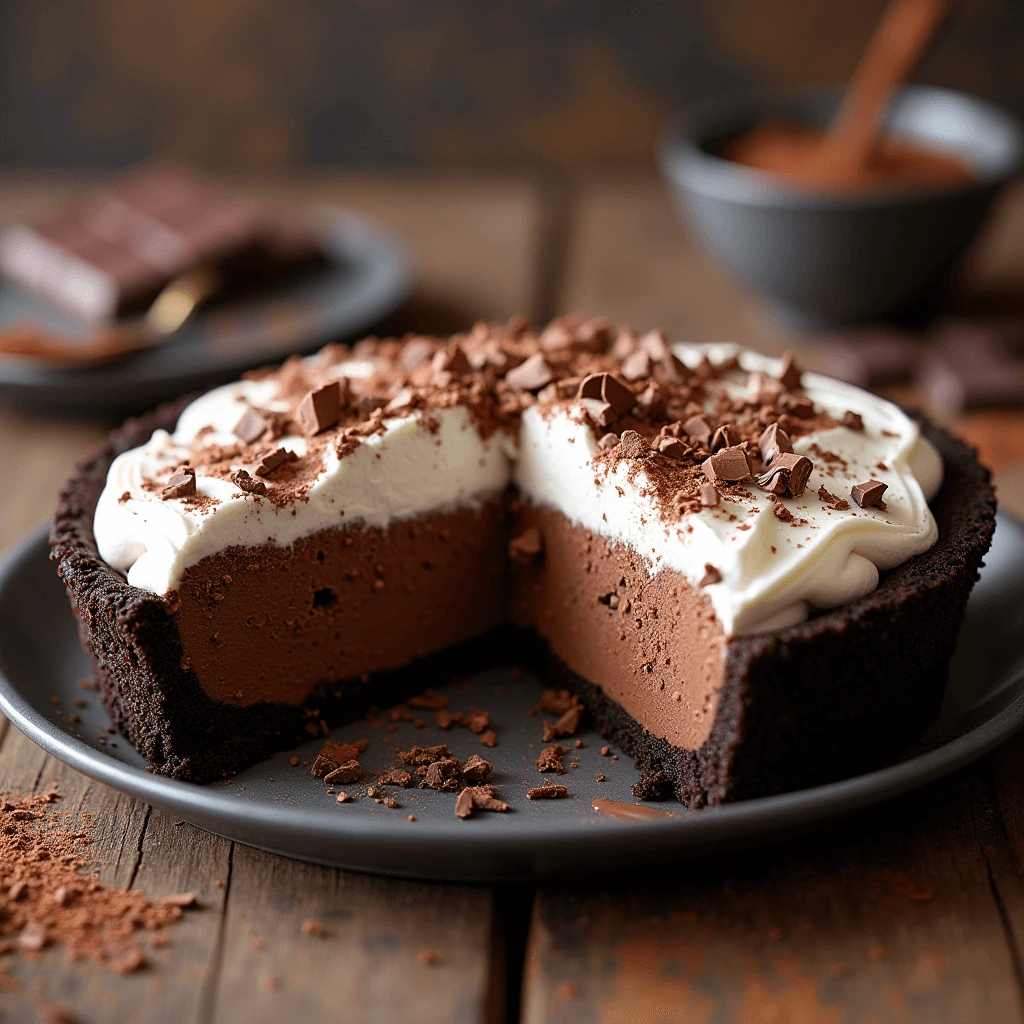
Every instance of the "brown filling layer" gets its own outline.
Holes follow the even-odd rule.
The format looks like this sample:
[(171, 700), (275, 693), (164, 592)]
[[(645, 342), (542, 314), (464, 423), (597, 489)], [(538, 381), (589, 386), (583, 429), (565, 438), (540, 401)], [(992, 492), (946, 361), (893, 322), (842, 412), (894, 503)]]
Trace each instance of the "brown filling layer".
[(300, 704), (318, 683), (344, 680), (394, 668), (481, 634), (509, 618), (537, 629), (568, 668), (601, 687), (646, 729), (680, 747), (696, 750), (711, 732), (721, 680), (725, 639), (707, 597), (674, 572), (663, 572), (652, 578), (636, 554), (574, 525), (561, 512), (529, 506), (521, 509), (516, 531), (536, 525), (545, 545), (535, 565), (517, 566), (514, 582), (509, 576), (507, 549), (509, 526), (503, 500), (480, 509), (441, 513), (380, 529), (328, 529), (287, 547), (233, 548), (202, 560), (184, 573), (177, 596), (176, 616), (187, 662), (211, 698), (242, 706), (261, 701)]
[(543, 562), (527, 568), (516, 581), (514, 616), (517, 622), (535, 627), (556, 654), (572, 671), (599, 686), (647, 730), (679, 747), (696, 750), (708, 736), (714, 720), (722, 677), (726, 638), (714, 614), (710, 599), (675, 572), (663, 571), (651, 578), (642, 560), (629, 549), (592, 534), (555, 510), (528, 506), (521, 512), (521, 526), (536, 525), (544, 539)]
[(264, 700), (298, 705), (320, 681), (338, 681), (398, 667), (443, 648), (479, 635), (504, 620), (507, 589), (507, 516), (504, 501), (494, 501), (479, 511), (466, 509), (393, 525), (387, 529), (327, 529), (286, 547), (230, 548), (185, 570), (179, 587), (176, 616), (187, 663), (194, 669), (204, 690), (214, 699), (243, 706)]

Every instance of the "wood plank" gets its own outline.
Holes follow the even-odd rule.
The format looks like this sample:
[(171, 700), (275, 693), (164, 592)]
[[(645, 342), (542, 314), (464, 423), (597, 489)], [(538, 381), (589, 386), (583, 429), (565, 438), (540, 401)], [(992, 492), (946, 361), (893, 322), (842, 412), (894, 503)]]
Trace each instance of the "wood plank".
[(572, 887), (543, 889), (538, 895), (524, 983), (524, 1022), (535, 1024), (585, 1020), (683, 1022), (701, 1021), (930, 1022), (977, 1020), (1020, 1021), (1022, 1014), (1014, 960), (989, 882), (987, 847), (992, 836), (974, 834), (978, 772), (963, 775), (825, 833), (779, 847), (668, 867), (666, 881), (623, 891)]
[[(491, 899), (489, 889), (425, 884), (359, 875), (287, 860), (236, 845), (224, 940), (223, 966), (216, 994), (215, 1019), (222, 1024), (272, 1022), (282, 1019), (405, 1022), (480, 1021), (490, 1019), (488, 950), (490, 945)], [(322, 935), (303, 932), (306, 921), (324, 928)]]

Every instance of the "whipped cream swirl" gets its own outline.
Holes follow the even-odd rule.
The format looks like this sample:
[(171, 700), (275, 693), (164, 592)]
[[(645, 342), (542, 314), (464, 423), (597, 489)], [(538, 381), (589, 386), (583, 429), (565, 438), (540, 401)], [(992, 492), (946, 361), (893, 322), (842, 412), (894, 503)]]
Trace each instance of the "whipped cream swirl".
[[(163, 497), (151, 484), (185, 459), (200, 435), (203, 445), (229, 445), (245, 403), (283, 411), (274, 381), (241, 381), (208, 392), (184, 410), (173, 434), (158, 429), (147, 443), (115, 458), (94, 516), (94, 532), (101, 557), (137, 587), (159, 594), (175, 589), (186, 568), (231, 546), (284, 545), (329, 527), (379, 527), (453, 508), (479, 506), (513, 481), (527, 499), (556, 509), (590, 531), (635, 549), (646, 561), (651, 573), (673, 570), (697, 587), (713, 565), (721, 581), (705, 587), (726, 636), (764, 632), (804, 621), (810, 609), (838, 607), (874, 590), (880, 573), (933, 546), (938, 531), (928, 503), (942, 484), (942, 459), (911, 419), (893, 404), (850, 385), (812, 373), (803, 374), (803, 389), (814, 404), (839, 420), (848, 410), (863, 417), (863, 432), (835, 426), (797, 439), (793, 449), (809, 457), (815, 466), (803, 496), (783, 499), (794, 521), (780, 522), (767, 495), (752, 486), (749, 499), (723, 498), (721, 504), (669, 522), (652, 509), (643, 470), (631, 473), (621, 462), (611, 472), (595, 474), (592, 458), (598, 449), (592, 431), (572, 407), (543, 410), (534, 405), (523, 414), (517, 440), (498, 432), (484, 440), (462, 406), (433, 412), (434, 430), (413, 416), (389, 418), (382, 434), (370, 436), (342, 459), (328, 446), (321, 471), (302, 499), (283, 507), (241, 492), (232, 482), (196, 471), (197, 494), (217, 501), (193, 503)], [(837, 511), (818, 497), (818, 487), (847, 500), (853, 485), (871, 478), (886, 482), (885, 507)], [(694, 367), (706, 352), (715, 363), (739, 351), (735, 346), (674, 346), (681, 360)], [(776, 373), (779, 362), (750, 352), (738, 352), (742, 370)], [(306, 439), (292, 435), (276, 442), (302, 456)], [(338, 371), (355, 378), (365, 371), (354, 359)], [(739, 397), (744, 385), (725, 379), (722, 383)]]

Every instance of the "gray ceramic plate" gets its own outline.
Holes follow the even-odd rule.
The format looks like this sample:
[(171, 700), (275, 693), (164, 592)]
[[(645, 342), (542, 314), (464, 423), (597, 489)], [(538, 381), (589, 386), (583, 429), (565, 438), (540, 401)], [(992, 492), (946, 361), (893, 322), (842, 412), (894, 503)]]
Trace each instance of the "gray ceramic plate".
[(571, 792), (567, 800), (527, 801), (524, 791), (542, 780), (532, 762), (540, 748), (541, 718), (529, 716), (541, 689), (533, 679), (497, 669), (445, 688), (454, 711), (475, 705), (491, 712), (500, 744), (489, 751), (467, 729), (437, 730), (428, 712), (426, 729), (404, 722), (371, 728), (363, 721), (335, 731), (334, 739), (370, 739), (363, 765), (371, 770), (395, 764), (394, 747), (445, 742), (462, 758), (477, 750), (495, 763), (494, 782), (513, 810), (506, 814), (478, 814), (465, 821), (453, 817), (454, 794), (392, 789), (402, 807), (393, 810), (365, 798), (340, 806), (306, 767), (289, 765), (291, 754), (310, 761), (321, 744), (314, 742), (259, 764), (225, 784), (198, 786), (147, 773), (142, 760), (122, 737), (107, 734), (105, 746), (96, 745), (109, 721), (95, 694), (78, 685), (90, 673), (63, 590), (47, 555), (45, 532), (39, 531), (11, 552), (0, 567), (0, 708), (28, 736), (54, 756), (87, 775), (224, 836), (288, 856), (373, 872), (441, 879), (490, 880), (532, 879), (668, 861), (766, 840), (821, 824), (934, 780), (970, 762), (1012, 734), (1024, 722), (1024, 527), (1004, 514), (1000, 519), (988, 565), (972, 596), (941, 717), (919, 748), (891, 767), (823, 787), (637, 824), (607, 819), (590, 809), (597, 795), (632, 801), (629, 788), (638, 776), (628, 758), (601, 756), (602, 739), (590, 730), (580, 733), (584, 748), (572, 751), (578, 764), (559, 779)]
[[(166, 344), (107, 365), (76, 369), (52, 368), (31, 359), (0, 356), (0, 400), (77, 411), (102, 412), (137, 412), (211, 383), (235, 379), (243, 369), (269, 362), (277, 362), (293, 352), (310, 351), (330, 341), (340, 341), (367, 330), (394, 311), (408, 295), (412, 281), (411, 263), (400, 241), (381, 226), (336, 207), (322, 207), (310, 212), (330, 256), (329, 265), (253, 295), (203, 309)], [(23, 322), (51, 325), (56, 331), (73, 335), (84, 330), (79, 323), (6, 282), (0, 281), (0, 325)]]

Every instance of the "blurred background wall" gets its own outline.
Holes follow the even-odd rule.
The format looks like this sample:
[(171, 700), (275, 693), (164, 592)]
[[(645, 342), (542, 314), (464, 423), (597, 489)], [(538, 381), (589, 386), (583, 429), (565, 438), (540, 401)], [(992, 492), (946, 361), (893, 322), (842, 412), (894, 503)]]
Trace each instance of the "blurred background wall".
[[(344, 0), (1, 0), (0, 10), (0, 164), (27, 166), (118, 166), (160, 152), (214, 168), (255, 171), (310, 166), (506, 168), (650, 163), (658, 129), (681, 102), (752, 82), (797, 83), (838, 80), (849, 74), (886, 0)], [(963, 0), (918, 79), (994, 97), (1024, 113), (1024, 2), (1020, 0)]]

